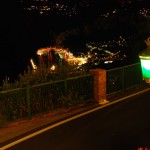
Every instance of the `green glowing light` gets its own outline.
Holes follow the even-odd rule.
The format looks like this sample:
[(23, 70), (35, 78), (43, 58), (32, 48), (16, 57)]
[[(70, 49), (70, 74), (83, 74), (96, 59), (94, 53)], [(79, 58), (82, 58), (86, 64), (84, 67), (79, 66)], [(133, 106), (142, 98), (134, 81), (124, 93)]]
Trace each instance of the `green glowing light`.
[(146, 78), (150, 78), (150, 60), (146, 59), (141, 59), (140, 62), (141, 60), (141, 65), (143, 77)]

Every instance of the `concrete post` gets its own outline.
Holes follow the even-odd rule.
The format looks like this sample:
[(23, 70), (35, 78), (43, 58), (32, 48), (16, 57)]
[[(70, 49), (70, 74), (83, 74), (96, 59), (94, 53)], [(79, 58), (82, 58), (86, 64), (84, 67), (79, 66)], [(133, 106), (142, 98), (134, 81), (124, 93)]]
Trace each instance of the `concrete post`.
[(94, 95), (95, 101), (99, 103), (100, 104), (105, 104), (109, 102), (106, 100), (106, 70), (102, 69), (91, 69), (90, 72), (91, 73), (94, 75)]

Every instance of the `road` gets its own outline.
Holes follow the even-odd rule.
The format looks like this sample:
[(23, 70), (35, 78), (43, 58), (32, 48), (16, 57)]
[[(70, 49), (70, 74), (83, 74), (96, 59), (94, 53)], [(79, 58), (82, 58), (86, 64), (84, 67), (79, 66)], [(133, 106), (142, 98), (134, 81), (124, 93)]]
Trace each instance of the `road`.
[(150, 148), (150, 116), (149, 118), (150, 112), (150, 92), (146, 92), (146, 93), (139, 95), (133, 97), (120, 102), (98, 110), (87, 115), (78, 118), (56, 127), (47, 131), (22, 142), (7, 149), (10, 150), (136, 150), (140, 147), (146, 147)]

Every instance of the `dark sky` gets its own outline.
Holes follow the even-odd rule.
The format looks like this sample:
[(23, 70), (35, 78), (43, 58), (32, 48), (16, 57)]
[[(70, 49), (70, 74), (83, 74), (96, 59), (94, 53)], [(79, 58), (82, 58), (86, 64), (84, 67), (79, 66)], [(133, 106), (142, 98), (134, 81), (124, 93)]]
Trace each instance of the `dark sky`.
[[(31, 36), (27, 34), (31, 34), (23, 31), (25, 27), (23, 21), (24, 21), (22, 17), (21, 19), (21, 15), (18, 10), (18, 9), (20, 5), (19, 0), (17, 1), (10, 0), (9, 2), (4, 0), (2, 5), (1, 13), (0, 13), (2, 16), (1, 15), (0, 32), (1, 36), (0, 37), (0, 47), (1, 51), (0, 58), (0, 72), (2, 72), (5, 70), (9, 70), (9, 72), (15, 72), (16, 68), (23, 68), (25, 64), (23, 64), (19, 63), (24, 61), (28, 62), (27, 58), (31, 53), (31, 49), (27, 48), (33, 43), (34, 38), (30, 40)], [(122, 1), (120, 0), (88, 0), (92, 2), (103, 3), (107, 1), (107, 2), (111, 2)], [(150, 2), (147, 0), (143, 0), (143, 2)], [(26, 55), (26, 59), (25, 57)]]

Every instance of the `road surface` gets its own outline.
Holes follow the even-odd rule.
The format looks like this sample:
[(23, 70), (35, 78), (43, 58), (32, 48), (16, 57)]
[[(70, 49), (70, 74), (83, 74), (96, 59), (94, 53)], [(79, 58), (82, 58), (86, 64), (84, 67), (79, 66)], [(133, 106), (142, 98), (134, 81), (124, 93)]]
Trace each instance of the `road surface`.
[(150, 92), (146, 92), (146, 93), (139, 95), (133, 97), (120, 102), (98, 110), (87, 115), (78, 118), (56, 127), (38, 135), (28, 139), (7, 149), (10, 150), (136, 150), (140, 147), (146, 147), (150, 148)]

